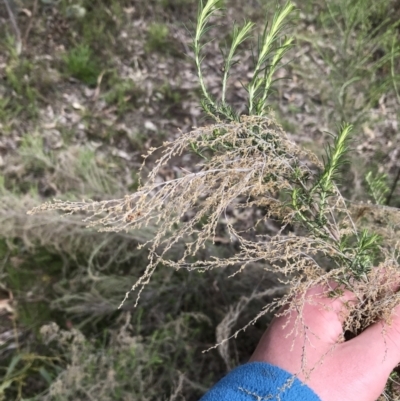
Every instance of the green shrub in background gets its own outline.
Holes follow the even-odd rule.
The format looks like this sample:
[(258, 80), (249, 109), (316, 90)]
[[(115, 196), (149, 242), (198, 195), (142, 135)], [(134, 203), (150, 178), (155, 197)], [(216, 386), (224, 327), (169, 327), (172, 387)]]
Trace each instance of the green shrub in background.
[(69, 50), (63, 58), (65, 65), (66, 72), (71, 76), (77, 79), (90, 86), (95, 86), (98, 78), (101, 72), (101, 68), (92, 51), (90, 47), (86, 44), (80, 44), (75, 47)]
[(146, 46), (146, 49), (149, 51), (168, 52), (169, 42), (168, 38), (169, 34), (169, 30), (167, 25), (162, 23), (154, 23), (149, 26), (148, 35)]
[(329, 68), (328, 79), (334, 92), (333, 102), (336, 102), (339, 117), (354, 124), (359, 124), (366, 121), (370, 108), (376, 107), (382, 95), (394, 90), (398, 93), (395, 67), (398, 63), (400, 52), (400, 47), (397, 37), (400, 22), (396, 13), (396, 3), (390, 0), (379, 2), (354, 0), (342, 0), (333, 2), (326, 2), (327, 11), (321, 18), (322, 26), (325, 33), (336, 38), (337, 47), (333, 55), (333, 49), (321, 46), (315, 39), (311, 42)]

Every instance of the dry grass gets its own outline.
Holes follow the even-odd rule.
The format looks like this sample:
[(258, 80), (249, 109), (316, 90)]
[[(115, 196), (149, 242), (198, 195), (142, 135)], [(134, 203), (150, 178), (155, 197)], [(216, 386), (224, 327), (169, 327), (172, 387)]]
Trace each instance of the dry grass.
[[(151, 225), (157, 227), (157, 234), (146, 243), (149, 248), (149, 263), (143, 275), (134, 285), (131, 291), (137, 290), (137, 301), (158, 265), (202, 271), (230, 266), (237, 267), (235, 275), (244, 271), (248, 265), (263, 262), (265, 270), (278, 274), (288, 287), (287, 294), (264, 308), (245, 328), (267, 312), (289, 302), (290, 306), (285, 313), (289, 313), (293, 309), (300, 310), (307, 300), (293, 296), (319, 284), (330, 286), (333, 281), (354, 292), (359, 302), (352, 306), (344, 329), (357, 333), (378, 319), (390, 320), (391, 311), (400, 299), (395, 290), (398, 277), (400, 245), (397, 238), (400, 221), (400, 212), (396, 209), (349, 203), (335, 186), (328, 198), (321, 203), (320, 195), (313, 191), (314, 202), (293, 205), (293, 196), (300, 182), (311, 189), (310, 182), (320, 179), (324, 167), (315, 155), (292, 142), (272, 119), (242, 117), (241, 122), (226, 124), (220, 123), (193, 131), (166, 145), (147, 182), (140, 186), (137, 192), (118, 200), (95, 202), (71, 202), (59, 201), (44, 204), (32, 210), (30, 214), (51, 210), (60, 210), (69, 214), (85, 212), (89, 215), (85, 220), (89, 228), (97, 227), (102, 231), (126, 231)], [(157, 179), (159, 170), (174, 157), (192, 148), (193, 144), (205, 159), (191, 171), (182, 171), (178, 178), (161, 182)], [(218, 226), (223, 218), (226, 225), (226, 235), (237, 244), (237, 252), (229, 258), (212, 257), (203, 261), (199, 256), (199, 251), (206, 246), (208, 241), (215, 241)], [(379, 231), (383, 241), (377, 245), (377, 267), (358, 272), (358, 263), (362, 266), (368, 250), (357, 246), (357, 241), (376, 241), (366, 234), (365, 227), (375, 227), (378, 214), (385, 216), (387, 224), (380, 224)], [(243, 231), (229, 222), (229, 214), (246, 208), (261, 211), (256, 226)], [(275, 235), (257, 235), (256, 227), (272, 218), (283, 221), (282, 229)], [(308, 221), (319, 216), (324, 206), (324, 225), (307, 230), (309, 223), (301, 220), (307, 216)], [(168, 251), (178, 243), (183, 243), (185, 250), (179, 261), (168, 256)], [(288, 224), (298, 227), (295, 233), (282, 234)], [(300, 175), (304, 181), (297, 180)]]
[[(89, 400), (122, 400), (127, 401), (141, 399), (157, 400), (164, 399), (174, 400), (183, 391), (199, 395), (207, 389), (201, 385), (194, 383), (187, 377), (189, 373), (193, 373), (194, 366), (190, 366), (188, 356), (192, 351), (183, 346), (182, 340), (188, 341), (195, 338), (196, 334), (190, 327), (191, 319), (209, 324), (207, 317), (201, 314), (184, 314), (175, 320), (171, 321), (154, 333), (151, 339), (147, 339), (135, 333), (138, 322), (132, 322), (132, 317), (129, 312), (121, 316), (120, 328), (113, 332), (106, 349), (92, 341), (88, 340), (79, 330), (73, 329), (69, 331), (62, 330), (55, 323), (41, 327), (41, 332), (45, 344), (58, 348), (60, 352), (68, 361), (68, 365), (51, 385), (48, 392), (40, 399), (44, 401)], [(170, 364), (179, 359), (181, 371), (174, 369), (162, 376), (163, 364)], [(174, 349), (174, 355), (169, 354), (170, 349)], [(167, 390), (171, 392), (170, 397)]]

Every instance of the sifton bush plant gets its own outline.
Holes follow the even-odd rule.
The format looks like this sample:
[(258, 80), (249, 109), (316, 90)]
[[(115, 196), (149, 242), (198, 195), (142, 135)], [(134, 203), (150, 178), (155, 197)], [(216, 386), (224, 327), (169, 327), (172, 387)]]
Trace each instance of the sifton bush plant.
[[(236, 63), (243, 43), (250, 40), (255, 27), (250, 21), (233, 28), (231, 45), (225, 52), (220, 99), (215, 99), (208, 90), (203, 73), (203, 52), (210, 24), (220, 9), (218, 0), (200, 2), (196, 29), (193, 39), (194, 58), (203, 97), (202, 105), (205, 112), (214, 122), (185, 134), (159, 148), (152, 148), (145, 157), (159, 156), (156, 165), (135, 193), (116, 200), (71, 202), (56, 200), (32, 209), (29, 214), (50, 210), (59, 210), (69, 214), (86, 212), (86, 224), (102, 231), (126, 231), (156, 225), (157, 233), (144, 244), (149, 249), (149, 262), (145, 272), (123, 299), (121, 307), (131, 292), (136, 292), (136, 302), (158, 266), (201, 271), (232, 266), (237, 268), (235, 275), (244, 272), (251, 264), (264, 263), (264, 269), (278, 275), (289, 288), (286, 295), (265, 307), (244, 329), (268, 312), (286, 303), (291, 306), (283, 313), (301, 309), (307, 299), (293, 296), (317, 284), (330, 285), (333, 280), (341, 285), (329, 294), (336, 297), (346, 288), (356, 293), (359, 303), (348, 306), (350, 313), (344, 325), (345, 330), (356, 334), (381, 317), (389, 322), (392, 310), (400, 301), (398, 292), (400, 244), (398, 237), (400, 214), (398, 209), (370, 203), (355, 203), (343, 198), (338, 186), (342, 169), (348, 162), (347, 155), (351, 145), (352, 126), (345, 122), (341, 123), (321, 162), (316, 155), (293, 142), (274, 119), (273, 113), (266, 105), (273, 86), (276, 72), (282, 65), (282, 60), (293, 45), (293, 38), (282, 34), (296, 13), (291, 1), (277, 8), (272, 22), (265, 26), (254, 49), (254, 64), (252, 77), (245, 85), (248, 94), (247, 115), (240, 115), (226, 102), (230, 72)], [(222, 219), (226, 222), (226, 232), (238, 251), (233, 256), (202, 259), (199, 252), (214, 240)], [(186, 152), (195, 152), (202, 160), (190, 171), (184, 170), (172, 180), (160, 182), (158, 172), (174, 158)], [(233, 211), (246, 209), (257, 210), (259, 217), (256, 226), (245, 231), (226, 217)], [(383, 178), (369, 175), (368, 180), (376, 201), (383, 199), (387, 190)], [(257, 230), (269, 219), (280, 220), (282, 229), (276, 234), (259, 235)], [(172, 257), (171, 249), (178, 244), (185, 246), (181, 259)], [(298, 330), (308, 330), (300, 319)], [(304, 364), (305, 371), (311, 371), (313, 367)]]
[(387, 0), (380, 2), (368, 2), (361, 0), (341, 0), (333, 2), (325, 1), (327, 12), (321, 16), (322, 32), (336, 39), (337, 47), (333, 50), (319, 45), (318, 40), (311, 40), (312, 44), (324, 62), (330, 68), (327, 78), (333, 91), (332, 95), (339, 117), (357, 126), (365, 122), (368, 118), (371, 108), (377, 105), (381, 96), (389, 91), (392, 86), (397, 93), (396, 84), (395, 69), (400, 53), (400, 47), (398, 43), (397, 34), (399, 27), (399, 21), (396, 15), (396, 5), (393, 1)]

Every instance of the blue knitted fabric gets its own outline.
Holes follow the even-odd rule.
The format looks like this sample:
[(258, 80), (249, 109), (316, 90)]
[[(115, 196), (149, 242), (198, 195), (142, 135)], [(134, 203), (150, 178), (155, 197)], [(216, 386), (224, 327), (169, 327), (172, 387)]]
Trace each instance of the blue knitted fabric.
[(251, 362), (238, 367), (233, 370), (216, 384), (216, 385), (203, 396), (200, 401), (262, 401), (266, 400), (287, 401), (322, 401), (312, 390), (291, 374), (282, 369), (264, 362)]

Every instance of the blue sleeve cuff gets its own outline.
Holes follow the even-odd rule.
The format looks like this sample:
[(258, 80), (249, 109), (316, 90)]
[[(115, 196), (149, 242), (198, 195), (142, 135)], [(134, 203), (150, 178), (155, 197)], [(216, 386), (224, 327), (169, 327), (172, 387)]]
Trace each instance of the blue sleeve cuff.
[(307, 386), (291, 374), (280, 368), (263, 362), (251, 362), (238, 367), (233, 370), (216, 384), (216, 385), (203, 396), (200, 401), (251, 401), (268, 400), (291, 401), (321, 401), (319, 397)]

